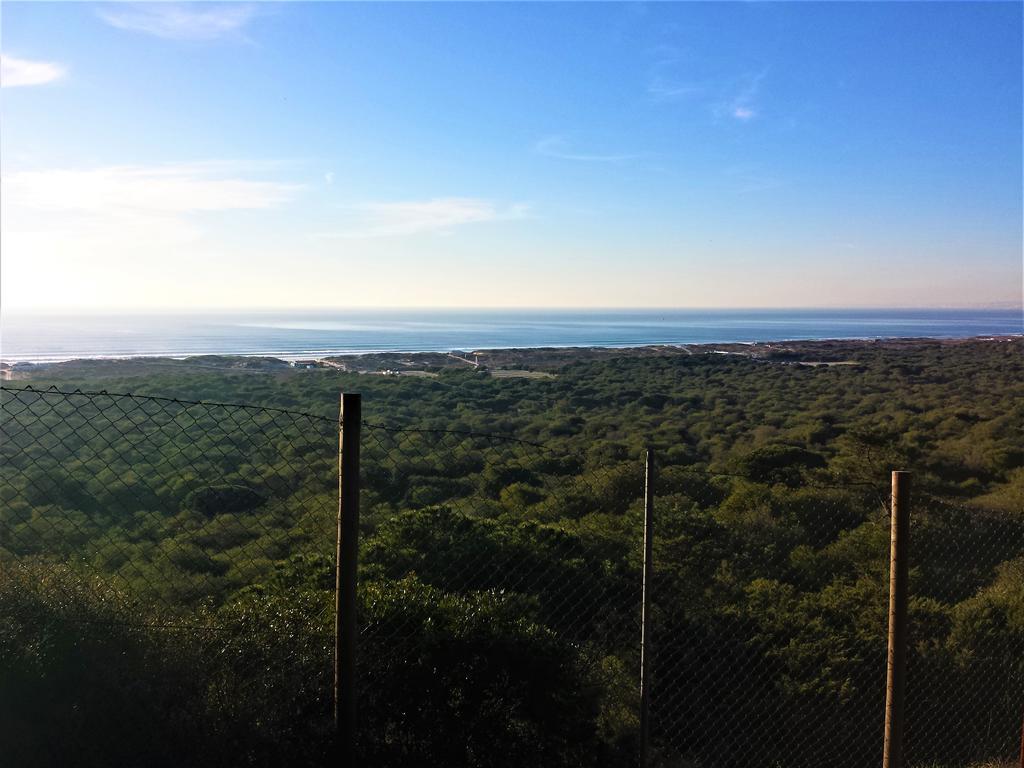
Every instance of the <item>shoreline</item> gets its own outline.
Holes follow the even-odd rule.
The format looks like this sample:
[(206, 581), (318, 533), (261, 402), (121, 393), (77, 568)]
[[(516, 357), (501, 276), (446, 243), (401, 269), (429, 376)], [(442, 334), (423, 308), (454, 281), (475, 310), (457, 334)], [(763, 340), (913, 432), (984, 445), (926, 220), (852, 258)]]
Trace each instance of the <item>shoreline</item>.
[(958, 339), (1024, 333), (1024, 319), (1018, 309), (891, 309), (689, 310), (634, 309), (630, 310), (479, 312), (444, 310), (430, 311), (326, 312), (195, 315), (99, 315), (94, 318), (41, 315), (33, 318), (7, 313), (0, 317), (0, 364), (52, 364), (80, 360), (187, 359), (201, 356), (271, 358), (288, 361), (331, 358), (348, 359), (368, 355), (402, 355), (446, 353), (453, 350), (498, 351), (512, 349), (631, 349), (653, 346), (876, 341), (905, 338)]
[[(42, 360), (0, 359), (3, 380), (13, 380), (23, 374), (79, 368), (158, 366), (256, 372), (291, 371), (309, 369), (332, 369), (340, 372), (412, 374), (419, 369), (508, 369), (512, 367), (559, 367), (574, 362), (620, 356), (684, 355), (691, 356), (712, 354), (741, 356), (754, 359), (783, 361), (811, 353), (830, 357), (841, 351), (852, 352), (869, 349), (930, 345), (943, 346), (980, 343), (1012, 343), (1024, 339), (1024, 333), (962, 337), (849, 337), (805, 338), (765, 341), (732, 341), (689, 343), (658, 343), (635, 345), (556, 345), (533, 347), (482, 347), (471, 349), (434, 350), (324, 351), (279, 355), (267, 353), (206, 353), (195, 355), (160, 355), (92, 356)], [(841, 362), (825, 359), (818, 361), (792, 360), (796, 362)]]

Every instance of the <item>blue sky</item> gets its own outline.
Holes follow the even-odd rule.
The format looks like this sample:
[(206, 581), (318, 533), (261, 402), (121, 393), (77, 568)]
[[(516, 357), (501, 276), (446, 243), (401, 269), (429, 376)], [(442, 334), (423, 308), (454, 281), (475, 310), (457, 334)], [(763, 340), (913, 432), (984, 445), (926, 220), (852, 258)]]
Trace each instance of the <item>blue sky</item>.
[(3, 3), (0, 83), (3, 301), (5, 308), (277, 306), (943, 306), (1021, 303), (1022, 74), (1021, 3), (287, 4), (7, 4)]

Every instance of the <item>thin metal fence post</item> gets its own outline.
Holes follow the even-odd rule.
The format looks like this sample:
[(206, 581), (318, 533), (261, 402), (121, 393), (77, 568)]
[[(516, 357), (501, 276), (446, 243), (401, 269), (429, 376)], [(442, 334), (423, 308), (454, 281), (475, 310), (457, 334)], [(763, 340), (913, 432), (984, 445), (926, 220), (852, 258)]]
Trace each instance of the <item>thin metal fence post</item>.
[(354, 766), (356, 733), (356, 666), (357, 620), (356, 616), (359, 513), (361, 394), (341, 394), (339, 418), (339, 501), (337, 521), (334, 683), (334, 717), (338, 746), (339, 763), (343, 766)]
[(904, 742), (906, 674), (908, 639), (908, 586), (910, 527), (910, 500), (911, 474), (904, 471), (892, 471), (890, 555), (890, 585), (888, 623), (887, 681), (883, 761), (883, 768), (904, 768)]
[(644, 526), (644, 540), (640, 653), (640, 705), (639, 762), (640, 768), (646, 768), (648, 761), (649, 737), (649, 710), (650, 622), (650, 600), (652, 588), (651, 579), (653, 568), (653, 554), (654, 468), (654, 450), (647, 449), (645, 455)]

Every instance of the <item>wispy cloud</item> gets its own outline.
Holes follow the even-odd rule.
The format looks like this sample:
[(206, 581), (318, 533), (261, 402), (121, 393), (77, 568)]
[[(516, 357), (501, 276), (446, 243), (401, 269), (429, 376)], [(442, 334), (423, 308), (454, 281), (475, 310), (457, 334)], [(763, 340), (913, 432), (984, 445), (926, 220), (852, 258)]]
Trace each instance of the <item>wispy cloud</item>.
[(752, 121), (760, 115), (758, 100), (762, 82), (768, 74), (768, 69), (731, 76), (719, 74), (700, 77), (694, 75), (699, 70), (698, 63), (688, 59), (680, 52), (674, 49), (661, 49), (657, 52), (662, 56), (650, 67), (646, 88), (649, 97), (656, 102), (689, 102), (707, 110), (717, 119), (729, 118), (742, 122)]
[(714, 105), (714, 111), (717, 117), (727, 116), (742, 122), (749, 122), (758, 116), (757, 100), (762, 82), (767, 74), (767, 69), (754, 73), (748, 73), (738, 78), (728, 86), (726, 95)]
[(709, 87), (707, 83), (694, 78), (684, 67), (684, 59), (677, 50), (669, 48), (660, 48), (657, 52), (663, 56), (650, 67), (646, 89), (649, 96), (654, 100), (660, 102), (668, 102), (696, 98), (705, 95)]
[(166, 39), (178, 40), (204, 41), (240, 35), (242, 30), (256, 14), (256, 6), (247, 4), (225, 4), (152, 2), (151, 3), (110, 6), (96, 11), (100, 18), (108, 24), (119, 29), (144, 33)]
[(706, 86), (696, 83), (675, 83), (665, 80), (656, 80), (648, 84), (648, 92), (656, 101), (671, 101), (688, 98), (698, 97), (706, 92)]
[(561, 136), (555, 135), (543, 138), (535, 144), (534, 149), (537, 153), (546, 156), (560, 159), (587, 162), (610, 163), (622, 162), (638, 158), (642, 155), (631, 153), (592, 153), (575, 150), (570, 142)]
[(224, 176), (222, 163), (146, 166), (112, 166), (89, 169), (52, 169), (16, 172), (4, 176), (4, 197), (13, 205), (33, 210), (79, 212), (85, 213), (171, 215), (205, 211), (274, 208), (286, 202), (300, 188), (295, 185)]
[(465, 225), (524, 218), (530, 207), (522, 203), (502, 206), (492, 201), (474, 198), (445, 197), (422, 201), (376, 202), (348, 206), (344, 209), (354, 218), (353, 227), (337, 232), (317, 233), (318, 238), (369, 238), (402, 236), (429, 233), (447, 234)]
[(0, 88), (32, 86), (46, 84), (60, 79), (65, 75), (66, 69), (59, 64), (52, 62), (24, 59), (2, 54), (0, 54)]

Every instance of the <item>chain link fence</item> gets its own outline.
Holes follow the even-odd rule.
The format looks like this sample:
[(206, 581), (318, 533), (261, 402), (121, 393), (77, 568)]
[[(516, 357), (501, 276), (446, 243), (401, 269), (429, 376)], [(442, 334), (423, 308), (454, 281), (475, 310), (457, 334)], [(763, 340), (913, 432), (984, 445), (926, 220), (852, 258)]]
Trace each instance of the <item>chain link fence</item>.
[[(598, 752), (626, 761), (635, 754), (638, 702), (643, 475), (638, 466), (589, 467), (581, 459), (507, 436), (362, 424), (363, 521), (372, 534), (360, 553), (364, 589), (400, 584), (406, 604), (396, 615), (367, 604), (360, 625), (361, 712), (386, 712), (389, 726), (366, 719), (359, 728), (363, 752), (371, 762), (413, 760), (427, 741), (431, 755), (448, 755), (455, 765), (466, 751), (480, 755), (481, 764), (591, 764)], [(362, 706), (385, 692), (401, 690), (415, 680), (431, 705), (411, 707), (399, 700), (387, 707)], [(449, 648), (438, 648), (434, 625), (447, 622)], [(456, 742), (437, 722), (459, 722)], [(476, 680), (470, 688), (459, 677)]]
[[(338, 419), (284, 410), (129, 395), (25, 387), (0, 391), (0, 598), (4, 620), (0, 641), (12, 665), (3, 670), (5, 742), (15, 763), (63, 764), (95, 740), (110, 745), (125, 724), (161, 722), (160, 738), (125, 739), (124, 749), (101, 748), (94, 762), (218, 763), (318, 763), (332, 750), (332, 686), (338, 451)], [(363, 430), (359, 673), (360, 753), (378, 764), (403, 764), (422, 755), (452, 755), (453, 764), (527, 761), (588, 762), (594, 750), (609, 764), (635, 752), (642, 474), (631, 466), (603, 468), (506, 436), (364, 424)], [(74, 676), (39, 688), (25, 667), (67, 662), (68, 653), (97, 679), (86, 686)], [(75, 736), (50, 745), (36, 719), (58, 700), (53, 726)], [(36, 637), (58, 632), (66, 641), (34, 658)]]
[[(768, 488), (734, 476), (705, 474), (672, 468), (659, 480), (656, 518), (651, 715), (654, 766), (864, 766), (881, 762), (884, 724), (891, 498), (883, 488), (777, 482)], [(923, 491), (912, 493), (910, 551), (910, 640), (907, 682), (905, 765), (915, 768), (1008, 768), (1019, 764), (1024, 699), (1024, 514), (942, 500)]]
[[(330, 592), (301, 585), (302, 571), (333, 563), (336, 510), (337, 421), (285, 410), (94, 392), (2, 388), (0, 392), (0, 660), (0, 749), (8, 765), (151, 765), (267, 763), (293, 755), (316, 760), (309, 733), (329, 732), (333, 601)], [(275, 585), (288, 599), (272, 599)]]
[[(9, 765), (324, 764), (333, 750), (332, 685), (339, 420), (281, 409), (27, 387), (0, 389), (0, 745)], [(636, 765), (638, 740), (644, 473), (642, 462), (628, 456), (572, 455), (508, 436), (365, 421), (361, 424), (361, 538), (358, 603), (358, 754), (370, 765), (405, 765), (426, 757), (445, 765)], [(884, 714), (889, 553), (888, 487), (840, 483), (782, 466), (763, 474), (727, 475), (669, 463), (655, 471), (653, 578), (650, 591), (649, 766), (863, 766), (880, 760)], [(921, 768), (1001, 766), (1016, 755), (1024, 696), (1024, 517), (1021, 512), (986, 510), (932, 498), (922, 491), (913, 501), (906, 765)]]
[(910, 647), (908, 652), (906, 754), (908, 766), (1017, 766), (1021, 757), (1024, 704), (1024, 509), (987, 509), (938, 498), (921, 491), (912, 502), (910, 546)]
[(771, 478), (773, 483), (752, 483), (748, 478), (668, 468), (661, 473), (657, 485), (651, 711), (655, 766), (861, 766), (880, 762), (884, 720), (889, 536), (887, 498), (877, 489), (809, 485), (800, 477)]
[(60, 563), (81, 574), (103, 573), (110, 583), (171, 617), (201, 606), (214, 607), (238, 589), (265, 579), (278, 561), (297, 551), (332, 556), (336, 507), (336, 421), (285, 410), (116, 394), (4, 388), (0, 393), (0, 440), (3, 558), (27, 562)]

